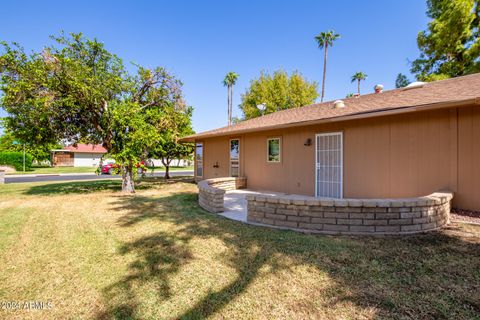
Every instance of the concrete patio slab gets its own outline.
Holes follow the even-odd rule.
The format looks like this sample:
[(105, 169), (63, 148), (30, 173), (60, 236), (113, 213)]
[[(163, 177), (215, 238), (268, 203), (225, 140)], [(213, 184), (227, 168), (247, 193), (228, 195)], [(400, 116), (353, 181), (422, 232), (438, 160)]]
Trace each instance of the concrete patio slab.
[(246, 195), (251, 194), (255, 195), (274, 196), (284, 197), (287, 196), (294, 199), (303, 200), (312, 199), (313, 197), (298, 195), (289, 194), (277, 192), (269, 191), (256, 191), (245, 189), (237, 189), (235, 190), (227, 191), (224, 196), (224, 205), (225, 211), (218, 214), (230, 219), (243, 222), (247, 222), (247, 204)]

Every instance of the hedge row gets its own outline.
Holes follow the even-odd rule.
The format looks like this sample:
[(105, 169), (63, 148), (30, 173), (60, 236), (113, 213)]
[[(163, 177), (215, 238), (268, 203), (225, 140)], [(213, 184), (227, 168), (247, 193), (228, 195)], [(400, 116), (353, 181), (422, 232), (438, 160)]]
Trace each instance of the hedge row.
[[(22, 171), (23, 169), (23, 152), (0, 152), (0, 165), (6, 165), (14, 167), (17, 171)], [(29, 154), (27, 153), (25, 156), (25, 166), (26, 170), (27, 170), (31, 169), (33, 157)]]

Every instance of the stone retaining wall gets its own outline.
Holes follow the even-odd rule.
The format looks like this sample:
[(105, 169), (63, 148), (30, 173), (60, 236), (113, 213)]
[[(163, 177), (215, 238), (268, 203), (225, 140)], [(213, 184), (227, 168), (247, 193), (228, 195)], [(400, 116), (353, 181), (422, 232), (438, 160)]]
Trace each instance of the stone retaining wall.
[(216, 178), (203, 180), (198, 182), (199, 196), (199, 205), (207, 211), (216, 213), (224, 211), (224, 195), (226, 191), (244, 188), (246, 187), (246, 178), (242, 177), (227, 177), (225, 178)]
[(288, 195), (284, 196), (247, 195), (248, 209), (247, 221), (262, 224), (320, 233), (343, 234), (392, 234), (415, 233), (435, 229), (449, 223), (450, 211), (450, 206), (453, 194), (449, 192), (437, 192), (425, 197), (402, 199), (319, 199), (313, 198), (300, 199)]
[(0, 170), (0, 184), (4, 184), (5, 182), (5, 172), (4, 170)]

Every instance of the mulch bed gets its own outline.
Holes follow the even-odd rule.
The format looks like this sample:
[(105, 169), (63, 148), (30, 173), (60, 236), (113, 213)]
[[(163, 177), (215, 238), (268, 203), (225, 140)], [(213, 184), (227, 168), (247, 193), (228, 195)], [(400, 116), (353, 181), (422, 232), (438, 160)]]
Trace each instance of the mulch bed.
[(465, 222), (469, 223), (480, 224), (480, 211), (475, 211), (465, 210), (454, 208), (452, 208), (451, 215), (451, 219), (456, 221)]

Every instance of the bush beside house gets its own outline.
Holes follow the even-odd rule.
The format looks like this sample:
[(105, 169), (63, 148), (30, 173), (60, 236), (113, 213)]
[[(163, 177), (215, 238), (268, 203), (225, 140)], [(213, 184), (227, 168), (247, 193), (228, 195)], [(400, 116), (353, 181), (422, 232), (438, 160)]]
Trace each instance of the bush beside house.
[[(19, 171), (23, 170), (23, 153), (21, 152), (0, 152), (0, 165), (5, 165), (14, 167), (17, 171)], [(25, 156), (25, 169), (27, 170), (31, 169), (33, 158), (30, 154), (26, 153)]]

